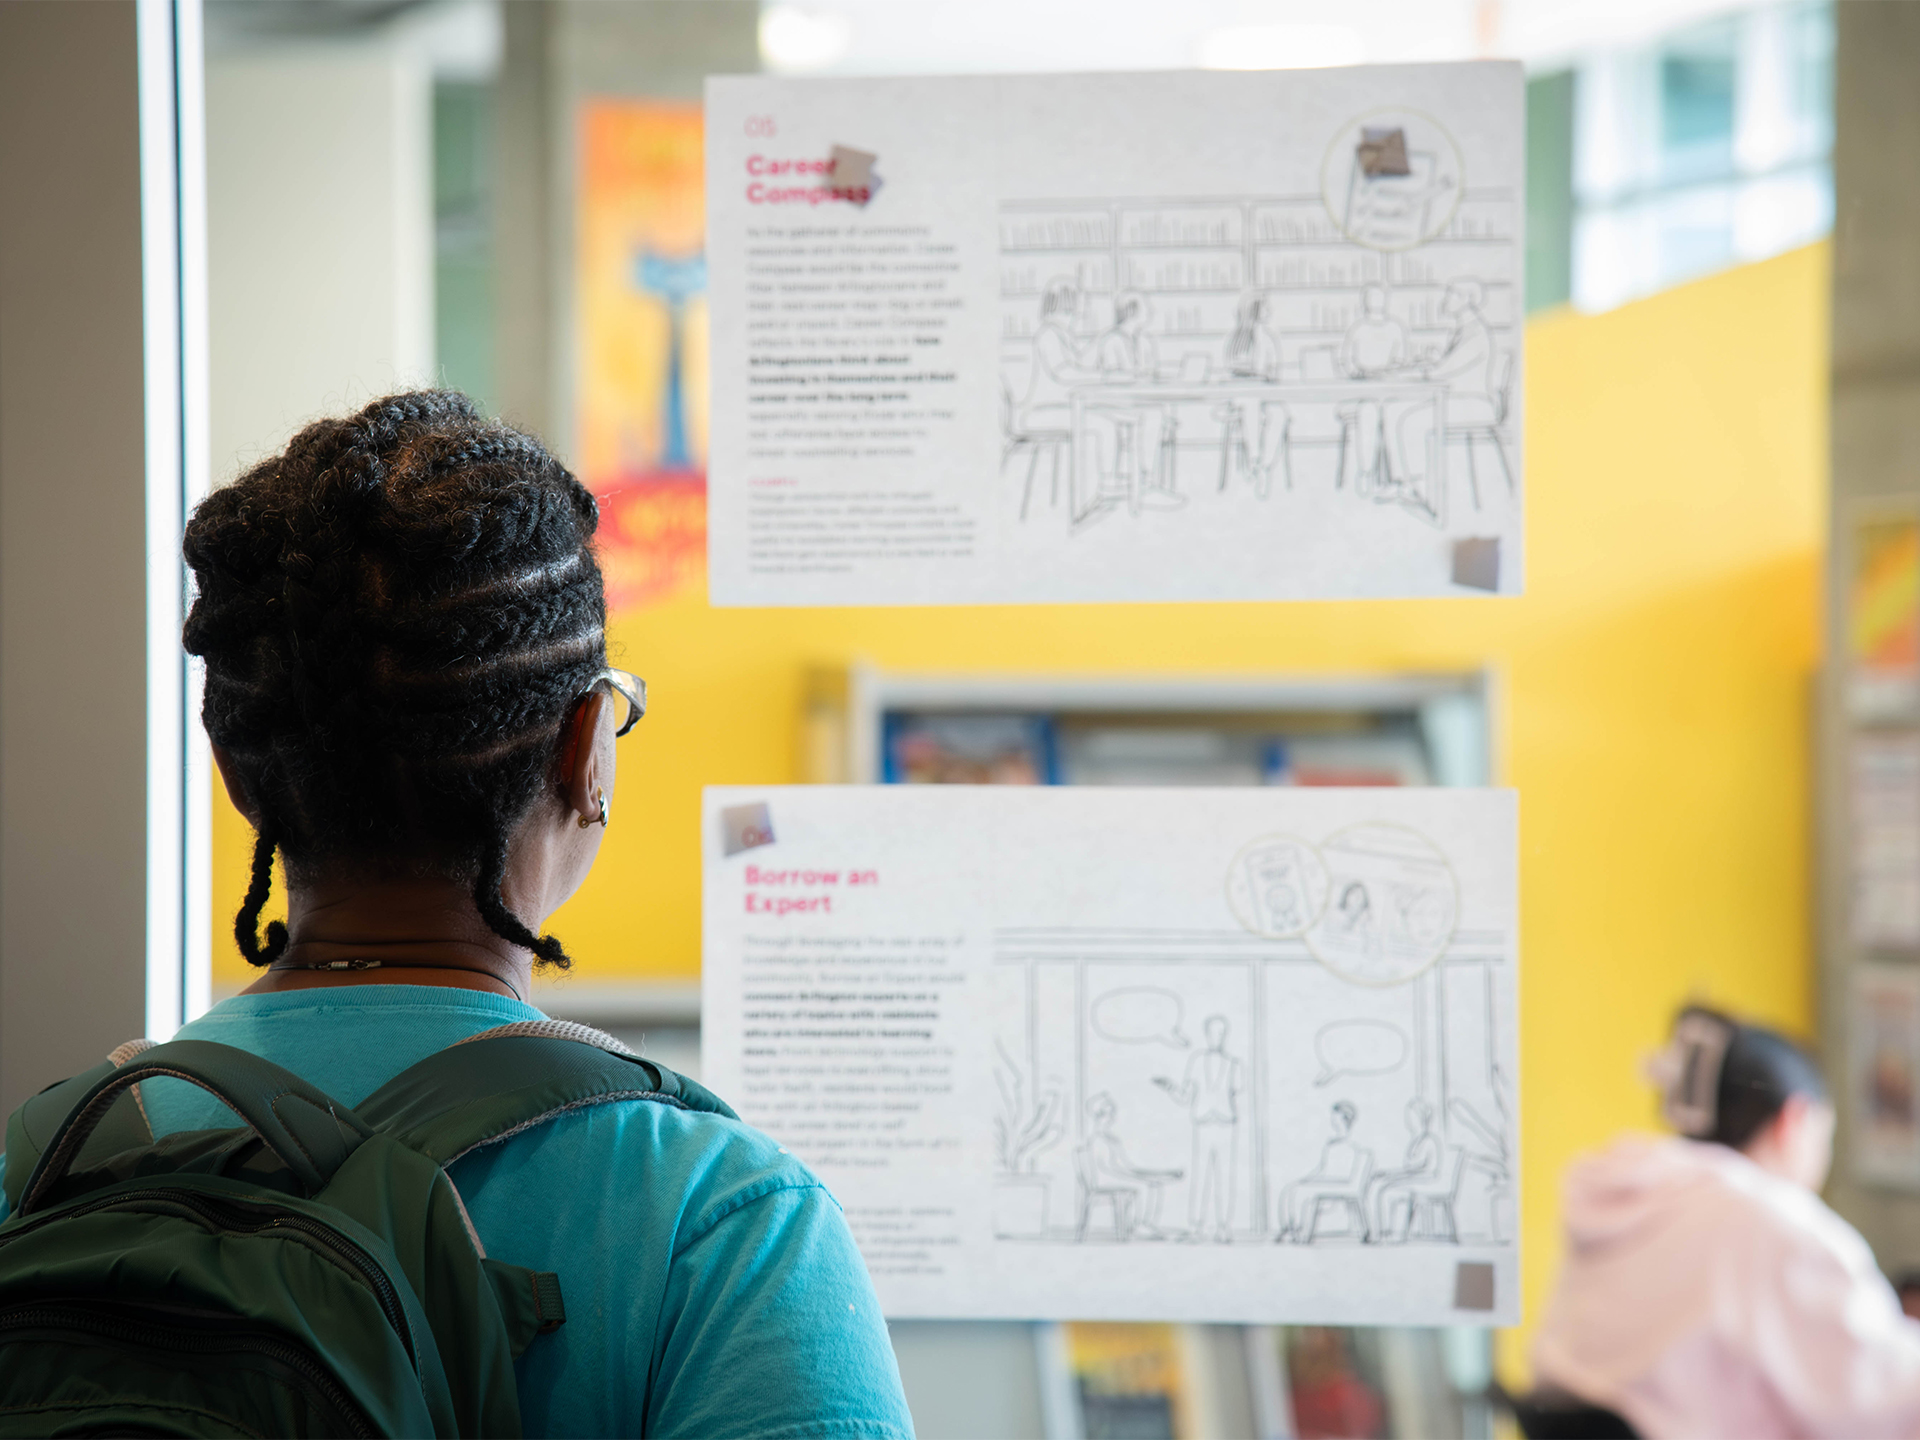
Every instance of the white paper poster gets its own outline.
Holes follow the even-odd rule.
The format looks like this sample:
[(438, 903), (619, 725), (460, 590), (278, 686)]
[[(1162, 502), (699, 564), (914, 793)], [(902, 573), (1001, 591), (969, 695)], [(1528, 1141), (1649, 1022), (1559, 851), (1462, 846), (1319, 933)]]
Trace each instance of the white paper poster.
[(933, 786), (707, 790), (702, 1076), (741, 1113), (811, 1165), (842, 1203), (889, 1316), (1427, 1325), (1518, 1321), (1515, 1011), (1515, 807), (1511, 792), (1464, 790), (1152, 790)]
[(1524, 85), (1517, 63), (1475, 62), (1305, 71), (893, 79), (711, 78), (707, 84), (708, 244), (711, 290), (710, 586), (715, 605), (870, 604), (1378, 597), (1520, 592)]
[(1854, 941), (1865, 948), (1920, 949), (1920, 734), (1909, 731), (1855, 732), (1851, 748), (1851, 927)]
[(1854, 1099), (1853, 1153), (1856, 1177), (1863, 1181), (1920, 1188), (1920, 971), (1911, 966), (1864, 963), (1855, 968), (1851, 1050)]

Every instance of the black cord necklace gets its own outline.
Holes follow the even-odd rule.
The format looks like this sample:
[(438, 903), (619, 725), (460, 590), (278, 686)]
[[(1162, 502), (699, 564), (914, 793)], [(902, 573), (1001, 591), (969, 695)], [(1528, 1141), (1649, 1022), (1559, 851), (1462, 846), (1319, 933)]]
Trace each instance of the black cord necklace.
[[(268, 970), (291, 971), (361, 971), (388, 968), (387, 962), (378, 958), (355, 957), (345, 959), (304, 963), (298, 962), (275, 961)], [(505, 985), (517, 1000), (527, 1003), (515, 985), (509, 980), (493, 973), (464, 966), (435, 965), (418, 962), (395, 962), (392, 968), (402, 969), (454, 970), (481, 976)]]

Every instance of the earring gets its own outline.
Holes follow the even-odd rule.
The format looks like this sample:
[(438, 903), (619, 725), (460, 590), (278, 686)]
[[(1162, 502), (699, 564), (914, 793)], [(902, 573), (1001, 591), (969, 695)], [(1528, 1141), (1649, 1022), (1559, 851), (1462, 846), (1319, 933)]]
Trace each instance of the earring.
[(609, 826), (610, 814), (610, 807), (604, 789), (597, 787), (596, 791), (599, 807), (598, 817), (579, 816), (577, 822), (581, 829), (589, 828), (596, 820), (603, 828)]

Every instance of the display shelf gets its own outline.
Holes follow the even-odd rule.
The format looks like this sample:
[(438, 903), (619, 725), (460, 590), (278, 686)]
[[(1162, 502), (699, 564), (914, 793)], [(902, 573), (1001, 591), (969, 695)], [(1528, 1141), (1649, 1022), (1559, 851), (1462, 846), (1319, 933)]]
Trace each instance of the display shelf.
[(801, 749), (810, 781), (834, 783), (873, 783), (881, 778), (887, 714), (903, 712), (1045, 714), (1083, 721), (1105, 717), (1154, 717), (1240, 729), (1272, 716), (1322, 717), (1322, 723), (1338, 725), (1341, 717), (1402, 716), (1418, 723), (1432, 752), (1435, 783), (1484, 784), (1495, 769), (1489, 720), (1492, 678), (1484, 672), (1334, 676), (1256, 676), (1206, 677), (906, 674), (858, 666), (815, 671), (808, 679)]

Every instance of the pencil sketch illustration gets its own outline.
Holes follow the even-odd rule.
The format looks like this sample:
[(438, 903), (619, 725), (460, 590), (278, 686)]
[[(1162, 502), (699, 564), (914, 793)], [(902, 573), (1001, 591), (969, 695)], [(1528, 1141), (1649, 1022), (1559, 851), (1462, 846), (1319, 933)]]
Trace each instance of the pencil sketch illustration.
[(1383, 109), (1350, 120), (1329, 144), (1322, 166), (1322, 197), (1330, 216), (1350, 240), (1378, 251), (1404, 251), (1424, 243), (1441, 233), (1460, 207), (1466, 167), (1455, 140), (1437, 120), (1414, 111)]
[(1437, 961), (1452, 934), (1458, 907), (1457, 883), (1443, 853), (1426, 838), (1404, 827), (1370, 822), (1343, 830), (1322, 843), (1318, 851), (1327, 869), (1332, 900), (1307, 935), (1308, 946), (1329, 967), (1346, 978), (1362, 984), (1399, 984)]
[(1235, 916), (1251, 931), (1277, 939), (1301, 934), (1321, 917), (1331, 885), (1327, 870), (1316, 848), (1304, 840), (1284, 835), (1263, 836), (1243, 848), (1229, 869), (1228, 895)]
[(1083, 1241), (1097, 1205), (1107, 1206), (1115, 1239), (1166, 1239), (1158, 1223), (1165, 1184), (1181, 1179), (1181, 1171), (1138, 1168), (1127, 1159), (1123, 1143), (1112, 1129), (1119, 1113), (1113, 1098), (1103, 1092), (1092, 1097), (1086, 1105), (1088, 1136), (1075, 1150), (1075, 1172), (1079, 1187), (1074, 1239)]
[(1381, 506), (1440, 532), (1469, 531), (1518, 499), (1513, 407), (1519, 327), (1517, 193), (1503, 186), (1475, 185), (1459, 146), (1438, 121), (1410, 110), (1381, 110), (1352, 118), (1329, 137), (1317, 194), (1024, 200), (1001, 205), (1001, 461), (1005, 501), (1025, 524), (1061, 527), (1071, 536), (1122, 515), (1130, 522), (1175, 528), (1223, 511), (1257, 525), (1296, 525), (1331, 493), (1337, 516)]
[(1458, 909), (1457, 884), (1445, 856), (1430, 840), (1404, 827), (1371, 821), (1342, 830), (1318, 845), (1284, 835), (1263, 836), (1244, 847), (1228, 869), (1227, 894), (1233, 914), (1250, 932), (1275, 938), (1303, 935), (1313, 953), (1338, 974), (1360, 984), (1396, 984), (1411, 978), (1439, 958), (1451, 936)]
[(1058, 1118), (1062, 1095), (1057, 1087), (1037, 1093), (1027, 1075), (1002, 1044), (997, 1046), (994, 1076), (1001, 1106), (994, 1122), (994, 1145), (997, 1164), (994, 1219), (997, 1232), (1010, 1235), (1041, 1233), (1044, 1221), (1046, 1182), (1033, 1173), (1038, 1155), (1061, 1139), (1065, 1131)]
[(1233, 1201), (1236, 1128), (1239, 1122), (1242, 1064), (1225, 1049), (1230, 1024), (1224, 1016), (1214, 1015), (1205, 1021), (1206, 1048), (1188, 1059), (1182, 1079), (1177, 1083), (1162, 1074), (1152, 1080), (1191, 1117), (1193, 1165), (1188, 1190), (1188, 1236), (1229, 1240)]
[(1343, 828), (1316, 843), (1286, 834), (1254, 837), (1235, 856), (1217, 932), (1066, 928), (1001, 932), (994, 944), (1001, 1111), (995, 1126), (995, 1237), (1003, 1242), (1072, 1245), (1505, 1245), (1513, 1235), (1512, 1083), (1505, 1066), (1512, 1045), (1508, 935), (1459, 928), (1459, 885), (1441, 848), (1408, 828), (1372, 822)]

